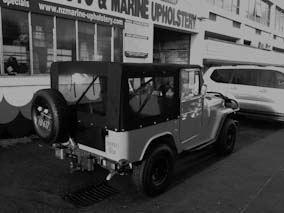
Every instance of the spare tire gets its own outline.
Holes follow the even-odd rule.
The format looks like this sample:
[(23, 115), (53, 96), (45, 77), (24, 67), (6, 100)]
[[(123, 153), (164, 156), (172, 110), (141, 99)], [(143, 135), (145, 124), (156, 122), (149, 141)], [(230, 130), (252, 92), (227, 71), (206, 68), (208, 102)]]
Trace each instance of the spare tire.
[(66, 142), (69, 137), (69, 133), (68, 133), (70, 122), (69, 123), (67, 103), (62, 94), (58, 90), (52, 89), (44, 89), (37, 91), (34, 95), (32, 103), (31, 112), (32, 120), (35, 132), (41, 138), (45, 141), (49, 143), (55, 143)]

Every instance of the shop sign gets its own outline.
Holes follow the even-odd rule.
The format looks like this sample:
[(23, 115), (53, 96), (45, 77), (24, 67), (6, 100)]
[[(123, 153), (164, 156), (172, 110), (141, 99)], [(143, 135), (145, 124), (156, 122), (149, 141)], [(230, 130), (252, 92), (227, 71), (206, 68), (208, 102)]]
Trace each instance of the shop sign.
[(30, 4), (29, 0), (0, 0), (0, 5), (4, 7), (8, 7), (14, 9), (16, 9), (29, 10), (30, 6)]
[[(57, 0), (53, 2), (52, 0), (30, 0), (32, 1), (26, 0), (0, 0), (0, 6), (13, 9), (28, 10), (34, 12), (47, 14), (48, 15), (54, 15), (68, 18), (72, 18), (81, 20), (91, 22), (109, 25), (114, 25), (124, 27), (125, 20), (122, 18), (96, 12), (93, 10), (87, 10), (75, 7), (77, 5), (67, 5), (62, 2), (72, 2), (72, 0), (61, 0), (62, 4), (58, 4), (59, 1)], [(88, 5), (94, 1), (91, 0), (82, 0)], [(77, 1), (81, 3), (81, 0)]]
[[(192, 30), (195, 29), (196, 15), (187, 11), (192, 10), (191, 5), (189, 0), (181, 0), (183, 1), (175, 0), (29, 0), (0, 0), (2, 6), (15, 8), (30, 9), (33, 11), (61, 16), (65, 16), (71, 18), (81, 19), (93, 22), (100, 22), (106, 24), (124, 26), (124, 17), (135, 17), (153, 22), (159, 24), (165, 25), (165, 26)], [(120, 18), (114, 16), (120, 16)]]

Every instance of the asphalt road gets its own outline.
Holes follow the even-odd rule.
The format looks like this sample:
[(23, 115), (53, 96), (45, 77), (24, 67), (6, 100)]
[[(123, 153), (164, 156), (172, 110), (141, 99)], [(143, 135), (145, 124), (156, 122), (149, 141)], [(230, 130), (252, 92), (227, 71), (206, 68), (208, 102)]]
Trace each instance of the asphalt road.
[[(284, 135), (284, 125), (276, 123), (253, 120), (249, 120), (241, 117), (239, 131), (235, 153), (225, 158), (220, 158), (216, 156), (211, 148), (196, 152), (190, 152), (182, 154), (177, 161), (173, 182), (167, 192), (155, 198), (150, 198), (137, 193), (129, 177), (115, 176), (110, 183), (119, 192), (86, 208), (78, 208), (62, 198), (65, 194), (100, 182), (107, 172), (99, 168), (95, 173), (69, 173), (67, 161), (62, 161), (54, 158), (54, 149), (34, 137), (31, 142), (14, 144), (10, 146), (0, 147), (0, 212), (107, 212), (211, 212), (284, 212), (284, 145), (283, 141)], [(8, 145), (4, 141), (0, 141), (2, 145)]]

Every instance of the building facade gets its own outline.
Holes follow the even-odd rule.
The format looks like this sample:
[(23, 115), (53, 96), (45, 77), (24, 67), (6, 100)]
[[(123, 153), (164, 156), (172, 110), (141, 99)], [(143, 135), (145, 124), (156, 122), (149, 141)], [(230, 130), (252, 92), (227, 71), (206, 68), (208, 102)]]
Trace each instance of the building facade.
[(284, 2), (280, 0), (140, 0), (0, 0), (0, 138), (5, 136), (20, 137), (28, 134), (32, 131), (30, 110), (32, 96), (36, 90), (49, 87), (49, 71), (52, 61), (103, 61), (149, 63), (171, 63), (198, 64), (206, 67), (225, 64), (259, 64), (284, 65)]

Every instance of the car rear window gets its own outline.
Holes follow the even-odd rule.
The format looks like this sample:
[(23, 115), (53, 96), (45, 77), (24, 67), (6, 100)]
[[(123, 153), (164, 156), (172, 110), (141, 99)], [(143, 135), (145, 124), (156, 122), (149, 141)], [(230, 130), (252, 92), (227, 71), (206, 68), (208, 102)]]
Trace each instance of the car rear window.
[(214, 81), (220, 83), (230, 83), (232, 74), (234, 70), (232, 69), (217, 69), (211, 74), (210, 78)]

